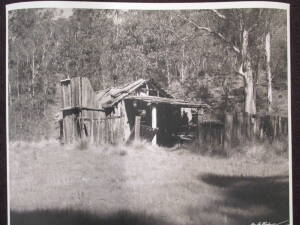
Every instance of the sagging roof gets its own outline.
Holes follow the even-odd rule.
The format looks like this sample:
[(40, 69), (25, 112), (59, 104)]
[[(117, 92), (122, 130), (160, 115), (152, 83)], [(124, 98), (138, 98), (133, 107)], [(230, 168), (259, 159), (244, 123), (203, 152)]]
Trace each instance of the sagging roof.
[(199, 103), (189, 102), (184, 100), (172, 98), (159, 97), (155, 96), (129, 96), (124, 99), (139, 100), (150, 103), (159, 104), (168, 104), (182, 107), (193, 108), (210, 108), (210, 106), (204, 103)]
[(108, 108), (113, 106), (117, 103), (123, 99), (128, 96), (136, 90), (146, 84), (152, 88), (157, 90), (164, 96), (168, 98), (174, 98), (164, 90), (157, 84), (152, 80), (139, 79), (139, 80), (115, 87), (106, 89), (105, 90), (97, 91), (95, 98), (95, 102), (99, 107)]

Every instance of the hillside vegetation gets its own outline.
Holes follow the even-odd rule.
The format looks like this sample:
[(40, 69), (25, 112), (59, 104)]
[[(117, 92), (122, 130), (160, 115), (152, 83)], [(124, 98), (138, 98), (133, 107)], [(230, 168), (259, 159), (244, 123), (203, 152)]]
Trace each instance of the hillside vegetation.
[[(162, 87), (177, 98), (208, 103), (217, 115), (226, 112), (243, 111), (253, 114), (257, 113), (287, 116), (287, 19), (285, 10), (267, 9), (247, 9), (168, 11), (69, 9), (24, 9), (10, 11), (8, 16), (9, 68), (8, 90), (9, 94), (9, 136), (11, 140), (30, 140), (45, 138), (53, 138), (59, 134), (55, 129), (55, 115), (60, 110), (60, 80), (68, 77), (85, 76), (89, 78), (95, 90), (103, 89), (139, 79), (153, 79)], [(266, 51), (266, 37), (270, 37), (269, 49)], [(249, 81), (253, 82), (253, 90), (247, 90)], [(241, 51), (243, 45), (247, 51)], [(246, 64), (251, 66), (248, 72)], [(245, 41), (244, 36), (250, 40)], [(273, 94), (267, 94), (273, 90)]]

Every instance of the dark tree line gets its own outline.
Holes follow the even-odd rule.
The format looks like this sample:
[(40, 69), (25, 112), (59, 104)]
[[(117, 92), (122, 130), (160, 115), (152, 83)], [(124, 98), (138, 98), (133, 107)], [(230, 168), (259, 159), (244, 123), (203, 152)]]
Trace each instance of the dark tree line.
[(279, 91), (287, 90), (287, 65), (286, 14), (284, 10), (258, 9), (199, 10), (187, 11), (155, 11), (85, 10), (75, 9), (70, 17), (64, 17), (61, 10), (54, 9), (29, 9), (10, 11), (9, 16), (9, 108), (10, 139), (31, 139), (35, 137), (52, 137), (55, 132), (55, 115), (59, 109), (59, 80), (67, 77), (80, 76), (89, 76), (95, 89), (101, 89), (142, 78), (152, 78), (176, 97), (197, 101), (202, 100), (212, 105), (216, 112), (241, 110), (250, 113), (272, 110), (272, 91), (275, 87)]

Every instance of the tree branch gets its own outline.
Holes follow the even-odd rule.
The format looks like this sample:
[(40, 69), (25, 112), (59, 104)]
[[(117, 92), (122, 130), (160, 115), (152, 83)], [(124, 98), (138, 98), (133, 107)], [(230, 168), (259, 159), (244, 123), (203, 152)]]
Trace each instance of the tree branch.
[(197, 28), (200, 30), (206, 31), (206, 32), (210, 33), (231, 47), (236, 53), (240, 53), (240, 51), (238, 47), (236, 46), (231, 42), (226, 40), (226, 38), (221, 33), (214, 31), (208, 27), (204, 27), (200, 26), (195, 22), (192, 20), (185, 17), (183, 17), (179, 15), (176, 16), (192, 24)]
[(222, 19), (226, 19), (226, 16), (220, 13), (218, 10), (212, 9), (211, 11), (215, 13), (216, 15), (217, 16)]
[(246, 81), (246, 75), (243, 71), (243, 65), (242, 63), (238, 71), (235, 71), (237, 75), (241, 76), (241, 78), (242, 76), (245, 83)]
[[(170, 28), (166, 27), (165, 30), (168, 31), (176, 36), (177, 39), (183, 42), (189, 39), (192, 40), (195, 38), (195, 34), (187, 35), (183, 37), (182, 37), (176, 32)], [(193, 39), (190, 39), (191, 38)]]

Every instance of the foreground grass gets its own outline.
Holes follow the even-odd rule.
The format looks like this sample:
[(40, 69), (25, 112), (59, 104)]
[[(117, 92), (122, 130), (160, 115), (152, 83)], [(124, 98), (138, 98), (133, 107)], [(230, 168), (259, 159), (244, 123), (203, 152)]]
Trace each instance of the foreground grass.
[(227, 224), (249, 224), (260, 221), (279, 222), (288, 219), (288, 161), (281, 157), (269, 157), (263, 161), (258, 158), (257, 148), (253, 150), (248, 150), (246, 154), (227, 159), (193, 154), (183, 149), (172, 151), (143, 144), (137, 144), (130, 146), (101, 147), (61, 146), (54, 142), (42, 142), (33, 144), (23, 143), (11, 143), (9, 155), (10, 159), (10, 182), (11, 216), (12, 224), (19, 225), (23, 224), (38, 225), (61, 225), (132, 224), (212, 224), (216, 225)]

